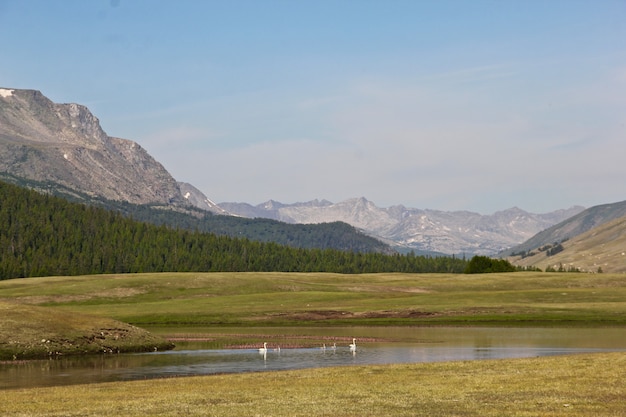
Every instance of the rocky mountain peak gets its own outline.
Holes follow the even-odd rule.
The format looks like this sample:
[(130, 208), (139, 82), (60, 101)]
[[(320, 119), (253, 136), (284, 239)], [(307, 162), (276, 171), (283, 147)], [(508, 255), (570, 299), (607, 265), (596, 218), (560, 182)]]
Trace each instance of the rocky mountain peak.
[(109, 137), (102, 129), (98, 119), (84, 106), (75, 103), (63, 104), (54, 103), (38, 91), (0, 88), (0, 172), (7, 172), (16, 176), (38, 181), (57, 183), (69, 188), (89, 195), (138, 204), (185, 204), (184, 199), (177, 183), (172, 176), (137, 143), (125, 139)]
[(107, 136), (100, 126), (99, 121), (86, 107), (75, 103), (65, 104), (58, 104), (54, 103), (37, 90), (1, 89), (6, 92), (0, 96), (2, 132), (6, 137), (31, 142), (72, 144), (92, 148), (105, 145)]
[(269, 200), (264, 203), (262, 203), (262, 207), (266, 210), (275, 210), (280, 208), (284, 206), (284, 205), (276, 201), (272, 200)]
[(223, 209), (207, 197), (199, 190), (191, 184), (183, 182), (179, 182), (178, 184), (184, 199), (191, 205), (217, 214), (230, 215), (227, 211)]

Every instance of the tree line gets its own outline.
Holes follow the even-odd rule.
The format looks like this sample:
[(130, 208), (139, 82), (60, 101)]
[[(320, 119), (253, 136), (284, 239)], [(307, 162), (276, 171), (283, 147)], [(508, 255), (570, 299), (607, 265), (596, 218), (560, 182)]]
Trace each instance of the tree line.
[(74, 275), (116, 273), (163, 272), (266, 271), (361, 273), (392, 272), (425, 273), (430, 272), (460, 273), (464, 271), (467, 261), (454, 257), (435, 257), (367, 252), (321, 248), (301, 248), (270, 242), (259, 241), (142, 222), (117, 212), (94, 206), (67, 201), (62, 198), (44, 194), (0, 181), (0, 279), (58, 275)]
[(254, 241), (271, 242), (302, 248), (337, 249), (348, 251), (393, 253), (394, 251), (385, 243), (361, 232), (354, 227), (344, 222), (337, 222), (317, 224), (291, 224), (270, 219), (256, 218), (252, 219), (234, 216), (217, 215), (190, 205), (157, 206), (148, 204), (139, 205), (121, 201), (108, 200), (76, 191), (52, 182), (43, 182), (16, 177), (9, 174), (0, 172), (0, 181), (39, 191), (44, 194), (55, 195), (72, 202), (82, 203), (115, 211), (139, 221), (159, 225), (165, 225), (173, 228), (212, 233), (222, 235), (247, 238)]

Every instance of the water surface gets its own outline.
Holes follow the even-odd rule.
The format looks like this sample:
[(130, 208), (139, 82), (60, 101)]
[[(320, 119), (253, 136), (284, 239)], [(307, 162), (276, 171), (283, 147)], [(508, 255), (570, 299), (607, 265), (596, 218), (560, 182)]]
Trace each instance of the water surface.
[[(258, 336), (258, 345), (262, 346), (263, 339), (276, 341), (278, 334), (294, 337), (305, 337), (308, 343), (318, 343), (316, 347), (284, 349), (277, 350), (277, 343), (270, 343), (268, 351), (261, 354), (257, 348), (237, 349), (212, 348), (211, 340), (179, 343), (177, 349), (165, 352), (87, 356), (0, 364), (0, 389), (131, 380), (166, 377), (284, 370), (336, 366), (404, 363), (532, 357), (580, 353), (626, 350), (626, 330), (619, 328), (595, 329), (557, 328), (419, 328), (391, 327), (365, 328), (329, 328), (218, 329), (236, 334), (244, 332)], [(357, 349), (353, 353), (348, 347), (350, 337), (357, 337)], [(212, 329), (194, 329), (198, 334), (209, 335)], [(343, 342), (330, 342), (335, 339)]]

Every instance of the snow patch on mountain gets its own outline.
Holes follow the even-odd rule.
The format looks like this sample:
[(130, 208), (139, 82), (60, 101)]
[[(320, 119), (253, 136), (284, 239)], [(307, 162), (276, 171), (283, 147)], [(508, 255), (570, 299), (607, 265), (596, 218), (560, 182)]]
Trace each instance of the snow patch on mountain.
[(185, 200), (190, 204), (195, 207), (217, 214), (229, 215), (229, 213), (211, 200), (199, 190), (190, 184), (182, 182), (178, 182), (178, 185)]

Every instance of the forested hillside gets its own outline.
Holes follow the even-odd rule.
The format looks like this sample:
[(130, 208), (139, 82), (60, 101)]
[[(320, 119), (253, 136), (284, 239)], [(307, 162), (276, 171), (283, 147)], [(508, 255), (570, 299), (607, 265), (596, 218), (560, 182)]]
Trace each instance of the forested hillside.
[(140, 205), (119, 201), (114, 201), (84, 194), (56, 183), (36, 181), (13, 176), (7, 173), (0, 173), (0, 180), (24, 187), (34, 189), (46, 194), (56, 195), (73, 202), (80, 202), (118, 212), (143, 222), (200, 232), (205, 232), (234, 237), (241, 237), (260, 242), (272, 242), (300, 248), (335, 249), (347, 251), (393, 253), (390, 247), (379, 240), (365, 234), (346, 223), (338, 222), (319, 224), (290, 224), (268, 219), (254, 219), (214, 214), (191, 206), (170, 206)]
[(467, 264), (463, 259), (445, 257), (434, 258), (411, 255), (387, 255), (379, 253), (361, 253), (328, 249), (305, 249), (270, 243), (173, 228), (140, 222), (116, 212), (93, 206), (76, 203), (6, 183), (0, 182), (0, 279), (37, 276), (174, 271), (270, 271), (358, 273), (369, 272), (462, 272)]

